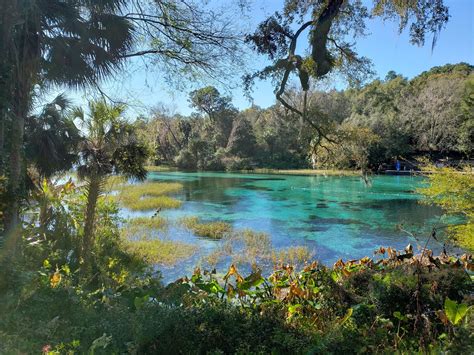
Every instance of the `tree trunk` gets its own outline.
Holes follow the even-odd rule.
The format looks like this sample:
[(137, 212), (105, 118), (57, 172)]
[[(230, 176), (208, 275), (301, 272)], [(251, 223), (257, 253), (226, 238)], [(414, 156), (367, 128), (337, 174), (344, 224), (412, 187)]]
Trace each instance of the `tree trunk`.
[(86, 264), (86, 268), (90, 267), (89, 263), (94, 240), (94, 234), (96, 211), (97, 202), (99, 197), (101, 193), (102, 179), (99, 175), (93, 175), (90, 179), (89, 183), (87, 187), (87, 202), (85, 216), (85, 223), (83, 240), (82, 255), (83, 260)]
[(29, 94), (29, 88), (17, 84), (13, 99), (13, 121), (11, 125), (11, 136), (8, 184), (8, 194), (10, 202), (6, 211), (5, 226), (6, 234), (11, 238), (10, 245), (14, 253), (16, 250), (19, 237), (20, 207), (21, 200), (24, 193), (23, 156), (23, 145), (25, 118), (28, 110)]
[(0, 110), (0, 175), (3, 175), (5, 170), (4, 168), (5, 160), (5, 152), (4, 148), (5, 144), (5, 130), (7, 113), (6, 109), (2, 107)]
[(10, 1), (8, 9), (11, 14), (16, 14), (3, 29), (7, 29), (6, 40), (11, 35), (11, 31), (16, 24), (10, 21), (18, 21), (21, 25), (13, 37), (9, 39), (4, 55), (12, 69), (11, 84), (12, 88), (11, 105), (12, 115), (11, 130), (8, 134), (10, 138), (9, 153), (8, 191), (9, 203), (6, 212), (5, 222), (7, 235), (15, 239), (12, 243), (16, 245), (19, 234), (20, 210), (21, 201), (24, 197), (24, 185), (25, 181), (23, 156), (24, 152), (24, 128), (31, 101), (31, 95), (33, 86), (36, 81), (41, 56), (39, 44), (39, 38), (37, 25), (40, 21), (23, 21), (22, 6), (18, 1)]

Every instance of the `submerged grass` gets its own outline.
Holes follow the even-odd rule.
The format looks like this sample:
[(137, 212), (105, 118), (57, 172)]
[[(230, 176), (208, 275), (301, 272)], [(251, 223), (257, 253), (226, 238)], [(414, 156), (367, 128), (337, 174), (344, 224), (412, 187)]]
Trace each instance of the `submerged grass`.
[(165, 195), (178, 192), (182, 189), (182, 185), (178, 183), (164, 183), (148, 182), (146, 183), (131, 185), (125, 185), (120, 188), (120, 192), (117, 196), (118, 201), (125, 207), (132, 210), (145, 210), (178, 208), (182, 205), (180, 201)]
[(203, 237), (214, 239), (221, 239), (232, 233), (232, 227), (229, 223), (221, 222), (217, 222), (201, 223), (197, 217), (193, 216), (191, 217), (182, 217), (179, 221), (183, 226), (190, 230), (197, 235)]

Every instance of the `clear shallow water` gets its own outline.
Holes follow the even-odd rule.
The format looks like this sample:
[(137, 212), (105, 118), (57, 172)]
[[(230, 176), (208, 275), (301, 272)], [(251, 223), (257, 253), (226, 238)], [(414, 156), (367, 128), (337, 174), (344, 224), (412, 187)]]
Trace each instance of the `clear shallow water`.
[[(204, 221), (222, 220), (233, 224), (234, 228), (245, 228), (268, 233), (275, 248), (299, 245), (305, 245), (315, 251), (315, 258), (326, 264), (331, 264), (340, 258), (344, 259), (371, 256), (379, 246), (389, 246), (403, 248), (409, 243), (416, 245), (416, 240), (397, 230), (397, 225), (403, 224), (406, 230), (415, 231), (419, 240), (425, 241), (431, 230), (439, 221), (441, 209), (419, 204), (419, 196), (412, 191), (423, 183), (421, 177), (391, 176), (374, 176), (371, 185), (367, 187), (359, 177), (334, 177), (221, 173), (201, 172), (196, 173), (166, 172), (149, 174), (149, 180), (183, 183), (184, 190), (175, 196), (184, 202), (180, 209), (160, 212), (172, 220), (188, 215), (197, 216)], [(214, 248), (220, 242), (204, 240), (179, 230), (170, 230), (169, 238), (198, 243), (201, 255)], [(173, 277), (187, 273), (198, 260), (196, 256), (169, 269)], [(436, 251), (442, 247), (433, 240), (428, 246)]]

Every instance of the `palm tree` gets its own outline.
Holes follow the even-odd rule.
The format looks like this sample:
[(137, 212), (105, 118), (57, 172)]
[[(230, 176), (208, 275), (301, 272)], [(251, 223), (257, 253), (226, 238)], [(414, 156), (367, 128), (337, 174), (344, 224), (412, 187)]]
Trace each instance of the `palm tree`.
[(7, 211), (8, 230), (12, 230), (17, 226), (19, 219), (19, 207), (23, 189), (24, 179), (23, 167), (24, 163), (23, 150), (25, 120), (30, 109), (33, 87), (38, 84), (55, 84), (79, 87), (95, 83), (118, 68), (125, 54), (132, 46), (133, 32), (131, 23), (119, 14), (127, 2), (123, 0), (102, 0), (98, 1), (84, 0), (0, 0), (0, 67), (2, 71), (0, 78), (0, 129), (2, 147), (5, 121), (9, 124), (9, 166), (8, 170), (9, 194), (12, 200)]
[(29, 167), (34, 167), (38, 180), (48, 179), (55, 174), (70, 170), (77, 161), (77, 151), (81, 138), (80, 132), (71, 118), (71, 104), (63, 94), (57, 96), (54, 100), (46, 104), (39, 114), (28, 116), (25, 125), (25, 160)]
[(89, 112), (86, 116), (82, 110), (77, 110), (75, 116), (81, 120), (86, 135), (81, 145), (79, 154), (80, 162), (78, 169), (78, 176), (86, 182), (86, 192), (87, 202), (86, 206), (82, 253), (85, 261), (90, 260), (91, 252), (94, 242), (93, 238), (95, 222), (97, 201), (103, 192), (106, 179), (110, 174), (120, 174), (130, 178), (142, 180), (146, 177), (145, 163), (148, 158), (148, 152), (144, 144), (138, 141), (134, 127), (125, 121), (121, 116), (125, 108), (123, 105), (108, 105), (104, 100), (89, 102)]

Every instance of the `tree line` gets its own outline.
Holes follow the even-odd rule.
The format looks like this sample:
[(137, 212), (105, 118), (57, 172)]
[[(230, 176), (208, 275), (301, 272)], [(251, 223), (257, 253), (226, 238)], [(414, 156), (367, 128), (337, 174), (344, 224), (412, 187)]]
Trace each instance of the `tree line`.
[[(319, 136), (311, 124), (278, 102), (274, 105), (265, 109), (255, 106), (240, 111), (232, 105), (231, 98), (223, 95), (214, 87), (209, 86), (190, 93), (189, 104), (196, 111), (188, 116), (167, 113), (165, 109), (156, 109), (150, 118), (141, 117), (136, 123), (144, 139), (153, 153), (154, 164), (168, 164), (183, 169), (218, 170), (236, 170), (257, 168), (340, 168), (377, 169), (382, 164), (391, 164), (396, 159), (429, 156), (433, 158), (444, 156), (452, 156), (458, 159), (470, 159), (474, 150), (474, 119), (472, 102), (474, 93), (474, 66), (465, 63), (435, 67), (409, 80), (393, 71), (389, 72), (384, 79), (377, 79), (363, 86), (349, 88), (342, 91), (332, 90), (328, 92), (313, 90), (307, 95), (307, 113), (310, 117), (316, 109), (319, 128), (323, 133), (323, 138), (316, 142)], [(290, 102), (302, 101), (304, 92), (294, 89), (288, 95)]]

